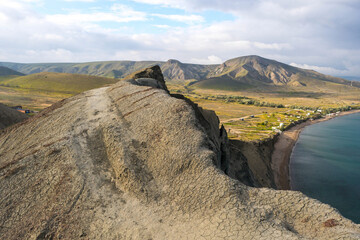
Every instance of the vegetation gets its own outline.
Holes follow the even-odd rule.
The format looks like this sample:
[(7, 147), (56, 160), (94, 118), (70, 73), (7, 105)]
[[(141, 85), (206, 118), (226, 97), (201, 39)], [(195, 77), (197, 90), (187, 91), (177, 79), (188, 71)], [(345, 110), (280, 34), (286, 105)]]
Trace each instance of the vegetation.
[(345, 111), (353, 109), (360, 109), (360, 99), (356, 92), (345, 95), (335, 95), (324, 93), (319, 93), (303, 92), (297, 93), (289, 92), (287, 96), (285, 92), (259, 93), (255, 93), (248, 91), (227, 91), (191, 88), (169, 83), (168, 87), (171, 92), (183, 94), (203, 108), (214, 110), (219, 117), (221, 122), (228, 131), (228, 136), (233, 139), (240, 139), (246, 141), (262, 140), (273, 136), (295, 122), (318, 117), (331, 113), (335, 113), (339, 111)]
[(43, 91), (59, 93), (63, 93), (74, 94), (82, 92), (91, 89), (114, 83), (118, 81), (116, 79), (100, 77), (84, 75), (77, 74), (57, 73), (40, 73), (4, 80), (0, 80), (0, 86), (16, 88), (27, 89), (31, 89), (39, 91)]
[(0, 102), (10, 106), (20, 105), (28, 109), (37, 111), (45, 108), (62, 99), (67, 98), (79, 93), (87, 90), (104, 86), (117, 82), (117, 79), (92, 76), (76, 74), (52, 73), (41, 73), (18, 77), (20, 76), (0, 77)]
[(3, 76), (22, 76), (25, 75), (12, 69), (6, 67), (0, 66), (0, 77)]
[(140, 62), (128, 61), (80, 63), (23, 64), (11, 63), (0, 63), (2, 65), (30, 75), (24, 76), (0, 76), (0, 101), (8, 105), (20, 105), (32, 110), (42, 109), (59, 100), (90, 89), (104, 86), (119, 81), (114, 78), (131, 78), (131, 73), (146, 67), (157, 64), (161, 66), (170, 92), (183, 94), (204, 108), (214, 110), (220, 118), (221, 123), (225, 125), (231, 138), (247, 140), (256, 140), (270, 137), (285, 128), (293, 122), (300, 121), (320, 115), (358, 108), (360, 104), (360, 83), (324, 75), (316, 72), (297, 68), (271, 60), (255, 56), (249, 56), (232, 59), (218, 65), (207, 65), (185, 64), (175, 60), (164, 62), (144, 61)]
[(242, 96), (222, 95), (212, 95), (210, 96), (200, 96), (200, 98), (210, 100), (218, 100), (223, 101), (226, 103), (235, 102), (241, 104), (251, 105), (263, 107), (283, 108), (284, 108), (284, 105), (282, 104), (270, 103), (262, 101), (255, 100), (248, 97)]

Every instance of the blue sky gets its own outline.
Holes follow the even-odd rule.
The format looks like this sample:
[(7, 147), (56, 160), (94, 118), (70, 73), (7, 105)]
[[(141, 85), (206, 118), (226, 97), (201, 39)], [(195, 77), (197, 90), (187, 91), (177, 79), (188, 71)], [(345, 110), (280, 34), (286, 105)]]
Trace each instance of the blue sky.
[(27, 62), (76, 62), (118, 60), (160, 60), (177, 59), (183, 62), (209, 64), (221, 63), (231, 58), (254, 54), (273, 59), (300, 67), (313, 69), (323, 73), (340, 76), (360, 76), (360, 4), (358, 0), (240, 0), (234, 1), (212, 0), (43, 0), (0, 0), (0, 61)]

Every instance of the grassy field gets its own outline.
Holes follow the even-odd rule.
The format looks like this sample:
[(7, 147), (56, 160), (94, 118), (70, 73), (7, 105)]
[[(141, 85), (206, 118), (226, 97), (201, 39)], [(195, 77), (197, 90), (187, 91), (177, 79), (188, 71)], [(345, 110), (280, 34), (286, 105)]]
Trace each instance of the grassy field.
[(6, 105), (11, 106), (19, 106), (17, 105), (23, 106), (24, 109), (29, 109), (35, 111), (39, 111), (45, 108), (50, 106), (54, 103), (63, 99), (73, 96), (75, 94), (68, 94), (52, 92), (40, 91), (35, 91), (27, 89), (16, 88), (6, 87), (0, 86), (0, 102)]
[(118, 81), (118, 79), (109, 78), (93, 76), (77, 74), (59, 73), (39, 73), (35, 74), (8, 79), (0, 80), (0, 86), (15, 88), (26, 89), (38, 91), (45, 91), (50, 92), (70, 94), (74, 94), (82, 92), (91, 89), (100, 87), (105, 85), (114, 83)]
[(338, 91), (329, 92), (303, 91), (291, 91), (291, 89), (279, 91), (275, 88), (273, 92), (252, 92), (245, 89), (242, 91), (229, 91), (217, 89), (201, 89), (169, 83), (168, 87), (171, 92), (183, 94), (203, 108), (214, 110), (219, 117), (221, 123), (227, 129), (229, 137), (233, 139), (240, 139), (245, 141), (260, 140), (271, 137), (286, 126), (295, 121), (311, 118), (319, 114), (318, 109), (324, 114), (338, 111), (340, 107), (344, 110), (350, 107), (355, 108), (360, 107), (360, 89), (352, 88), (345, 86), (336, 86), (340, 84), (328, 83), (332, 86), (339, 87)]
[(56, 73), (40, 73), (23, 76), (0, 77), (0, 102), (10, 106), (15, 106), (20, 105), (24, 108), (36, 111), (42, 110), (56, 102), (87, 90), (105, 86), (117, 82), (119, 79), (108, 78), (76, 74)]

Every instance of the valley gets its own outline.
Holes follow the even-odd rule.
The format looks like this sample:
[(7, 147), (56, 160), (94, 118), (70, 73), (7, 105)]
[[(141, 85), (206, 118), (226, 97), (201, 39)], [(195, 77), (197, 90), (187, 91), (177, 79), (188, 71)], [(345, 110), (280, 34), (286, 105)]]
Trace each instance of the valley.
[[(325, 75), (309, 70), (302, 69), (257, 56), (247, 56), (232, 59), (218, 65), (185, 64), (173, 59), (166, 62), (156, 61), (126, 61), (82, 63), (55, 63), (33, 64), (1, 63), (3, 73), (0, 77), (0, 102), (12, 106), (20, 105), (27, 109), (39, 111), (62, 99), (75, 95), (84, 91), (108, 85), (132, 77), (134, 72), (157, 63), (162, 69), (169, 91), (174, 94), (182, 94), (203, 108), (214, 110), (227, 130), (230, 138), (248, 141), (256, 141), (270, 138), (294, 122), (351, 109), (360, 108), (360, 82), (352, 81)], [(14, 75), (5, 75), (9, 73)]]

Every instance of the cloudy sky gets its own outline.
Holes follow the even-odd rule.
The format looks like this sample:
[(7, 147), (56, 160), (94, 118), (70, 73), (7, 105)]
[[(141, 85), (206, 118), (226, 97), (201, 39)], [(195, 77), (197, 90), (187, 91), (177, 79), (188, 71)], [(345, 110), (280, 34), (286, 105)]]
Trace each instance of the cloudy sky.
[(340, 76), (360, 76), (360, 0), (235, 0), (231, 1), (217, 0), (0, 0), (0, 61), (25, 62), (78, 62), (112, 60), (160, 60), (177, 59), (183, 62), (210, 64), (223, 62), (231, 58), (248, 55), (258, 55), (301, 67), (314, 69), (320, 72)]

